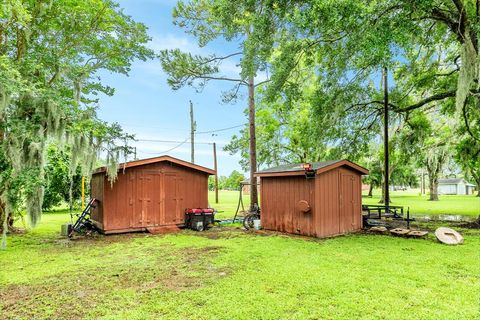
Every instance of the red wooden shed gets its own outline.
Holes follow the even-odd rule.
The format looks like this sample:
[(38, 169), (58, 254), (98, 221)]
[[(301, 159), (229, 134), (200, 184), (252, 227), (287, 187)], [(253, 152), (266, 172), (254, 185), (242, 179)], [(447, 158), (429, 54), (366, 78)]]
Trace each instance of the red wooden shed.
[(114, 233), (140, 231), (180, 225), (184, 224), (184, 208), (208, 208), (208, 177), (216, 171), (169, 156), (162, 156), (154, 158), (139, 160), (121, 164), (117, 179), (112, 185), (108, 180), (105, 167), (97, 169), (92, 176), (91, 185), (91, 197), (100, 200), (96, 207), (92, 212), (92, 221), (105, 233)]
[(361, 176), (368, 174), (368, 170), (347, 160), (337, 160), (333, 161), (317, 162), (311, 164), (308, 178), (303, 164), (285, 165), (257, 172), (256, 176), (260, 177), (261, 190), (260, 194), (261, 212), (261, 222), (264, 229), (318, 237), (327, 237), (356, 231), (362, 229), (361, 190)]

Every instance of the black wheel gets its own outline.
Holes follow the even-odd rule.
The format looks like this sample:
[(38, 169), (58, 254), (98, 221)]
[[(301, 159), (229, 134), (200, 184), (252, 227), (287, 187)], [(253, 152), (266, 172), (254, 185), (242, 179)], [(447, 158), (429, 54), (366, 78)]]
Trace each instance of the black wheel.
[(245, 216), (243, 222), (243, 226), (248, 230), (253, 228), (254, 226), (254, 220), (256, 220), (260, 218), (259, 214), (255, 212), (251, 213), (250, 213)]

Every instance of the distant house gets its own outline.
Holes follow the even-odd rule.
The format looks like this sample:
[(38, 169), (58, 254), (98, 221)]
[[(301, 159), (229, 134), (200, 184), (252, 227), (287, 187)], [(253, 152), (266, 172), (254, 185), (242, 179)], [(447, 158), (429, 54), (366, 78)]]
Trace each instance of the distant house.
[(452, 178), (448, 179), (438, 179), (438, 194), (451, 195), (468, 195), (473, 194), (475, 189), (475, 185), (468, 182), (462, 178)]

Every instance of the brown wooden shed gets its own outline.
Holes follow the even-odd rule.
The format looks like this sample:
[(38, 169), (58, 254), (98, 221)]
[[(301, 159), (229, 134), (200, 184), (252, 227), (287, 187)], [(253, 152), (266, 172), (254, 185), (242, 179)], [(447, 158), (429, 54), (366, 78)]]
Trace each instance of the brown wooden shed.
[(105, 167), (97, 169), (92, 176), (91, 185), (91, 197), (100, 200), (96, 207), (92, 212), (92, 220), (105, 234), (149, 230), (172, 226), (178, 226), (184, 224), (184, 208), (208, 208), (208, 177), (216, 171), (169, 156), (162, 156), (154, 158), (139, 160), (121, 164), (117, 180), (112, 185), (108, 180)]
[(311, 164), (311, 177), (307, 178), (303, 164), (285, 165), (257, 172), (256, 176), (260, 177), (261, 189), (260, 195), (261, 211), (261, 222), (263, 227), (268, 230), (274, 230), (288, 233), (319, 237), (327, 237), (356, 231), (362, 229), (361, 190), (361, 176), (368, 174), (368, 170), (347, 160), (336, 160), (334, 161), (316, 162)]

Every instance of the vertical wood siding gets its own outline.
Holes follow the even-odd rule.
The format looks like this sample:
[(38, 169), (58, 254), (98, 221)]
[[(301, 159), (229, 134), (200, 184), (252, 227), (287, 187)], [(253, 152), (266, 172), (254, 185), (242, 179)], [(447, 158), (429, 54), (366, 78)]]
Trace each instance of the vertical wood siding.
[[(265, 229), (276, 230), (283, 232), (299, 234), (313, 235), (313, 214), (315, 209), (314, 196), (315, 191), (313, 179), (305, 181), (305, 177), (266, 177), (261, 179), (261, 184), (262, 224)], [(298, 207), (298, 203), (301, 199), (308, 202), (312, 208), (310, 212), (306, 213), (302, 212)]]

